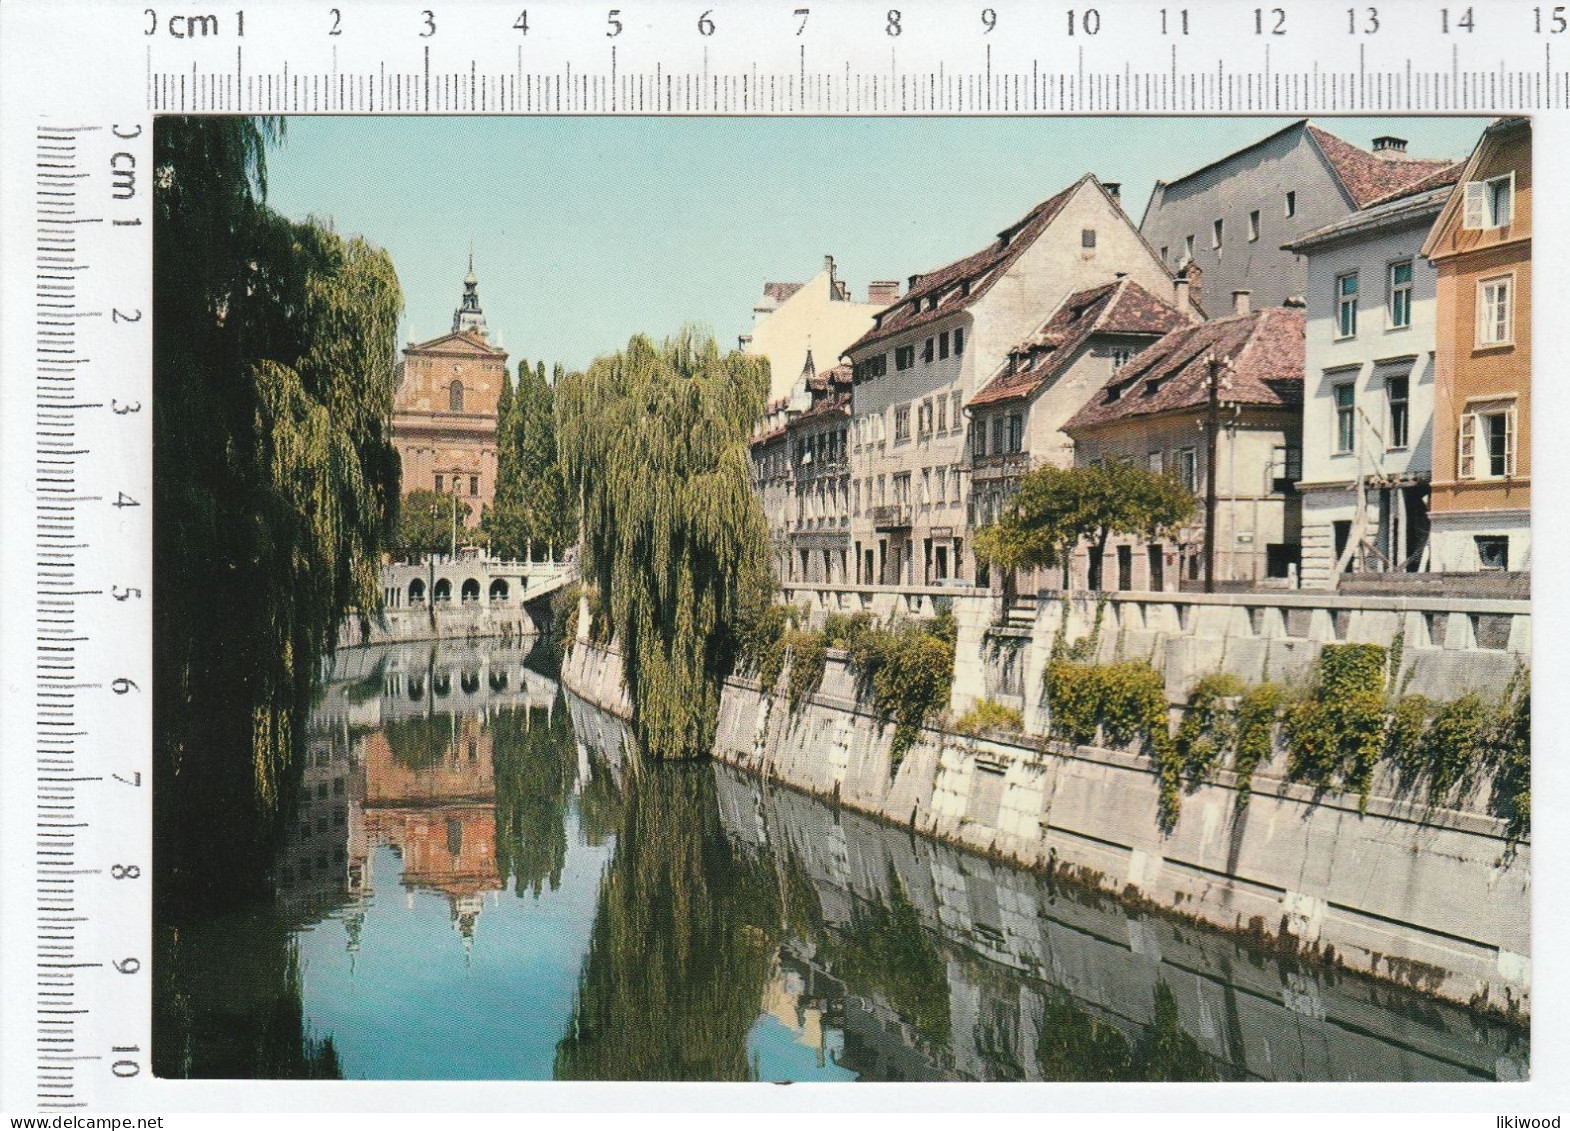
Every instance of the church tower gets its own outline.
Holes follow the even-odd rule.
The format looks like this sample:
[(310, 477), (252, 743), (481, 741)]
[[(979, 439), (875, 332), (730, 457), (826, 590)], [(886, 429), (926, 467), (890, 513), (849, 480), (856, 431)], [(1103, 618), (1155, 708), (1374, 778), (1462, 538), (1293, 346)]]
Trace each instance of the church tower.
[(470, 508), (464, 525), (472, 529), (494, 497), (499, 396), (504, 382), (509, 381), (506, 352), (491, 345), (479, 300), (471, 250), (462, 298), (454, 312), (452, 333), (424, 343), (409, 343), (399, 364), (399, 385), (392, 420), (392, 438), (402, 463), (402, 491), (429, 490), (453, 496)]

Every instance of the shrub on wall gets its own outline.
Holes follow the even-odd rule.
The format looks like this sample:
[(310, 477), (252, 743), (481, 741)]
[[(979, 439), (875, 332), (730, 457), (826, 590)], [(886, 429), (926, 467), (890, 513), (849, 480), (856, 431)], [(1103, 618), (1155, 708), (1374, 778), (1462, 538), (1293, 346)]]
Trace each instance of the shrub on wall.
[(1239, 704), (1235, 751), (1233, 758), (1233, 770), (1237, 780), (1237, 809), (1247, 808), (1251, 792), (1252, 776), (1257, 766), (1269, 759), (1274, 749), (1276, 724), (1287, 701), (1286, 691), (1276, 683), (1267, 682), (1246, 689)]
[(1203, 677), (1196, 683), (1174, 737), (1174, 753), (1192, 789), (1206, 779), (1224, 755), (1231, 752), (1237, 739), (1238, 717), (1230, 701), (1240, 696), (1244, 689), (1243, 681), (1230, 673), (1218, 672)]
[(973, 704), (952, 726), (952, 732), (969, 737), (976, 737), (990, 731), (999, 731), (1018, 735), (1023, 729), (1023, 716), (1019, 711), (988, 699), (982, 699)]
[(1375, 644), (1327, 644), (1321, 649), (1317, 682), (1310, 696), (1295, 705), (1287, 714), (1287, 735), (1290, 778), (1311, 782), (1318, 790), (1339, 789), (1359, 794), (1361, 808), (1366, 805), (1375, 765), (1384, 752), (1386, 723), (1384, 696), (1387, 650)]
[(869, 699), (881, 725), (896, 724), (891, 746), (891, 771), (895, 771), (927, 722), (941, 713), (947, 704), (953, 680), (956, 632), (952, 615), (941, 615), (929, 621), (906, 621), (892, 628), (879, 628), (864, 622), (845, 646), (862, 695)]

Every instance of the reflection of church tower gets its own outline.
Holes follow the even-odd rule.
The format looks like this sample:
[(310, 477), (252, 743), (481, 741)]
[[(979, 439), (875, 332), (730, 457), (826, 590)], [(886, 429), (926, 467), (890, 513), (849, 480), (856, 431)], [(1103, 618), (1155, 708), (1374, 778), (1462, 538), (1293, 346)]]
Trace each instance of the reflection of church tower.
[(477, 294), (477, 281), (473, 266), (473, 254), (471, 249), (469, 260), (469, 269), (464, 281), (464, 292), (460, 305), (454, 312), (452, 333), (467, 332), (476, 333), (483, 337), (487, 336), (486, 325)]

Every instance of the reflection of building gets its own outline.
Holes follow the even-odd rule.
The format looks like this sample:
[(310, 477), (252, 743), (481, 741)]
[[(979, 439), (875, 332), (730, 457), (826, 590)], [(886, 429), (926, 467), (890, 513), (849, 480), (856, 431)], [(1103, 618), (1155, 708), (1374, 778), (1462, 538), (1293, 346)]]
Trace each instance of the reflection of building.
[(323, 910), (359, 894), (365, 882), (363, 867), (364, 830), (360, 807), (362, 776), (358, 774), (347, 728), (325, 727), (311, 730), (297, 798), (280, 848), (275, 875), (280, 900), (303, 909)]
[(399, 382), (392, 422), (392, 435), (402, 463), (403, 491), (429, 490), (454, 496), (471, 507), (467, 525), (475, 527), (495, 491), (497, 408), (503, 383), (508, 380), (506, 353), (488, 342), (471, 261), (461, 305), (455, 312), (451, 334), (406, 348), (398, 368)]
[(843, 984), (782, 950), (777, 952), (768, 982), (764, 986), (760, 1012), (772, 1017), (794, 1034), (797, 1043), (814, 1051), (819, 1068), (830, 1062), (841, 1065), (844, 1052), (843, 1011)]

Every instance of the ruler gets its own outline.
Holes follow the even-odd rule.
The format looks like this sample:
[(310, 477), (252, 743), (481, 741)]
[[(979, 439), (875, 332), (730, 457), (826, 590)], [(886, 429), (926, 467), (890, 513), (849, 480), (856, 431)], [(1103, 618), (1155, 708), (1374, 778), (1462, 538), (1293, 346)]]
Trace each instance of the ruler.
[(0, 403), (5, 455), (2, 648), (5, 665), (3, 792), (3, 1108), (7, 1110), (147, 1111), (230, 1106), (221, 1084), (171, 1086), (150, 1079), (151, 312), (152, 117), (165, 113), (370, 114), (1269, 114), (1549, 112), (1570, 109), (1570, 6), (1514, 2), (1307, 2), (931, 0), (584, 0), (395, 3), (51, 4), (10, 0), (2, 8), (4, 148), (3, 376)]

